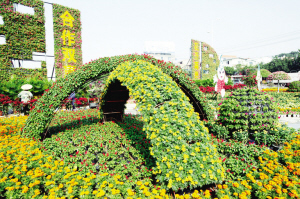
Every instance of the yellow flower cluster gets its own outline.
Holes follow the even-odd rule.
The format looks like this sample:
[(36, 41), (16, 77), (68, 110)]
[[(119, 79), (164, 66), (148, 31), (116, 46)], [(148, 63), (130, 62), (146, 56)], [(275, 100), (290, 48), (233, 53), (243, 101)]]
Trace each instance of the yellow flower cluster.
[[(171, 189), (185, 188), (189, 186), (193, 188), (219, 181), (222, 181), (225, 177), (225, 171), (218, 157), (216, 146), (210, 144), (210, 138), (208, 130), (200, 120), (199, 116), (194, 110), (187, 97), (172, 78), (161, 71), (158, 67), (143, 61), (127, 62), (123, 63), (116, 68), (107, 79), (104, 95), (111, 82), (117, 79), (125, 86), (129, 89), (129, 93), (136, 100), (138, 109), (143, 115), (143, 119), (145, 122), (143, 130), (147, 132), (147, 138), (151, 139), (152, 146), (149, 153), (157, 159), (157, 167), (153, 168), (153, 172), (161, 182), (165, 184), (167, 188)], [(199, 169), (197, 165), (204, 160), (204, 169)], [(189, 144), (188, 141), (202, 140), (199, 142), (195, 142), (195, 144)], [(174, 145), (174, 147), (166, 148), (166, 144), (170, 146)], [(175, 173), (180, 174), (176, 178)]]
[(28, 116), (20, 116), (18, 117), (14, 116), (12, 117), (4, 118), (0, 118), (0, 135), (7, 134), (11, 134), (17, 132), (19, 132), (23, 127), (25, 124), (26, 120)]
[[(107, 172), (96, 175), (88, 173), (84, 175), (80, 174), (75, 168), (71, 169), (65, 165), (63, 161), (57, 161), (54, 157), (46, 155), (38, 148), (38, 143), (28, 138), (23, 138), (19, 135), (8, 135), (2, 134), (0, 138), (0, 186), (5, 188), (7, 198), (54, 198), (64, 199), (69, 198), (101, 198), (105, 197), (116, 198), (121, 198), (121, 192), (124, 188), (126, 182), (120, 181), (121, 175), (109, 176)], [(135, 190), (131, 189), (127, 189), (127, 193), (122, 193), (123, 196), (127, 195), (125, 198), (131, 199), (136, 198), (173, 198), (166, 193), (166, 190), (159, 187), (154, 188), (148, 181), (137, 181)], [(209, 192), (196, 191), (192, 194), (185, 194), (184, 198), (198, 198), (210, 196)], [(8, 119), (5, 124), (13, 124), (18, 120), (23, 122), (18, 124), (24, 124), (25, 120), (22, 116), (21, 118)], [(183, 197), (178, 195), (178, 199)], [(96, 188), (92, 187), (96, 184)]]
[(292, 108), (286, 107), (278, 107), (279, 111), (282, 113), (300, 113), (300, 107), (290, 107)]
[[(278, 90), (278, 88), (274, 88), (276, 87), (272, 88), (265, 88), (261, 90), (264, 92), (277, 92)], [(284, 92), (288, 90), (288, 88), (279, 88), (279, 92)]]
[(300, 180), (298, 177), (300, 173), (300, 162), (294, 163), (286, 161), (286, 166), (279, 163), (278, 160), (279, 156), (283, 155), (287, 160), (292, 160), (296, 156), (300, 156), (296, 152), (294, 157), (294, 151), (291, 150), (297, 143), (300, 147), (300, 135), (297, 135), (296, 139), (295, 139), (290, 143), (286, 143), (286, 146), (278, 153), (273, 151), (267, 150), (258, 158), (260, 163), (258, 168), (246, 174), (247, 180), (230, 181), (227, 185), (218, 185), (218, 193), (220, 198), (233, 197), (246, 198), (250, 198), (251, 192), (252, 189), (256, 190), (256, 197), (261, 198), (272, 198), (276, 197), (279, 198), (296, 197), (300, 196), (299, 188)]

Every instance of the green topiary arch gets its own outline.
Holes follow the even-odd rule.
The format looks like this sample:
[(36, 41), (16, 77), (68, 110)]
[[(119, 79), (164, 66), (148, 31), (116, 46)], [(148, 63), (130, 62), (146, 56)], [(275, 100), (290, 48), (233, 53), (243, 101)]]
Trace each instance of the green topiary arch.
[(31, 110), (25, 126), (24, 125), (23, 133), (27, 136), (34, 137), (38, 139), (42, 138), (43, 134), (53, 117), (53, 114), (56, 108), (61, 106), (61, 102), (69, 96), (73, 91), (78, 89), (88, 81), (101, 78), (103, 76), (111, 72), (120, 64), (126, 61), (130, 61), (143, 60), (157, 66), (166, 74), (172, 77), (175, 82), (179, 85), (184, 92), (189, 98), (196, 112), (198, 112), (201, 119), (206, 119), (207, 117), (211, 117), (211, 109), (205, 104), (206, 100), (197, 86), (180, 68), (171, 63), (167, 63), (163, 61), (157, 60), (148, 55), (137, 55), (128, 55), (102, 58), (95, 60), (77, 69), (74, 73), (68, 74), (66, 78), (59, 78), (53, 85), (37, 102), (33, 110)]
[[(98, 78), (111, 72), (107, 85), (117, 80), (121, 82), (129, 89), (129, 93), (133, 95), (137, 102), (140, 111), (142, 112), (145, 123), (144, 129), (151, 140), (152, 147), (150, 152), (157, 160), (157, 166), (153, 171), (156, 175), (158, 181), (162, 182), (169, 188), (175, 190), (188, 187), (198, 187), (203, 185), (222, 181), (224, 178), (224, 171), (218, 158), (216, 148), (211, 143), (208, 131), (200, 120), (189, 100), (199, 99), (203, 104), (205, 99), (201, 97), (200, 91), (196, 92), (197, 87), (192, 85), (192, 81), (185, 78), (185, 74), (178, 68), (172, 64), (159, 61), (145, 55), (127, 55), (125, 56), (99, 59), (88, 64), (82, 67), (73, 73), (69, 74), (65, 79), (58, 79), (54, 84), (49, 91), (47, 91), (37, 103), (35, 107), (30, 113), (23, 131), (24, 134), (38, 139), (42, 138), (45, 129), (53, 117), (53, 112), (70, 93), (75, 89), (79, 87), (89, 80)], [(185, 90), (181, 90), (178, 86), (184, 87)], [(186, 93), (191, 97), (189, 98), (184, 94)]]
[(129, 91), (129, 95), (125, 92), (123, 100), (118, 100), (113, 102), (122, 101), (120, 108), (129, 96), (133, 96), (137, 103), (139, 110), (143, 116), (144, 125), (143, 129), (151, 141), (150, 153), (156, 160), (157, 165), (153, 170), (157, 180), (169, 189), (176, 190), (189, 186), (193, 188), (222, 181), (224, 177), (224, 170), (221, 165), (215, 146), (211, 145), (211, 141), (207, 129), (200, 120), (199, 116), (194, 112), (194, 108), (189, 102), (188, 98), (171, 77), (165, 74), (157, 67), (147, 62), (139, 60), (134, 62), (126, 62), (119, 65), (109, 76), (106, 83), (106, 88), (102, 95), (102, 99), (106, 99), (101, 104), (101, 110), (108, 106), (114, 107), (118, 105), (109, 103), (114, 92), (110, 92), (111, 89), (125, 91), (125, 86)]

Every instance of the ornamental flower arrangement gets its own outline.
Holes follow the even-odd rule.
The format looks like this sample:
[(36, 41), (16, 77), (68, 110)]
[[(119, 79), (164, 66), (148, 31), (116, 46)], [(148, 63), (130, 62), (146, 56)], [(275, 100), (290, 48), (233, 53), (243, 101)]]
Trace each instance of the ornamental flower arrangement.
[[(261, 90), (264, 92), (277, 92), (278, 90), (278, 88), (265, 88)], [(288, 89), (289, 88), (279, 88), (279, 92), (286, 92)]]
[(18, 133), (25, 124), (26, 120), (28, 116), (21, 116), (17, 117), (13, 116), (14, 117), (0, 118), (0, 137), (4, 135), (6, 135)]
[[(203, 126), (193, 108), (184, 94), (170, 77), (166, 75), (158, 68), (153, 65), (143, 61), (126, 62), (117, 67), (108, 78), (106, 84), (107, 89), (111, 83), (117, 79), (125, 86), (129, 89), (129, 94), (133, 96), (137, 103), (137, 107), (142, 114), (145, 124), (143, 129), (147, 134), (147, 138), (151, 140), (150, 154), (156, 159), (156, 167), (153, 168), (153, 172), (156, 176), (157, 182), (162, 184), (164, 188), (175, 190), (186, 188), (189, 186), (191, 188), (198, 187), (225, 179), (224, 170), (221, 166), (215, 146), (210, 144), (210, 137), (208, 134), (208, 129)], [(104, 90), (102, 100), (108, 91)], [(133, 75), (136, 78), (132, 79)]]
[(265, 93), (259, 91), (255, 89), (237, 89), (230, 94), (222, 103), (220, 107), (220, 113), (218, 118), (218, 122), (227, 127), (230, 132), (240, 131), (238, 130), (248, 131), (251, 135), (256, 131), (260, 132), (264, 130), (269, 131), (272, 127), (278, 123), (278, 116), (277, 107), (274, 102), (274, 99)]
[(242, 78), (242, 79), (245, 84), (250, 87), (255, 87), (257, 84), (256, 75), (249, 75)]
[[(299, 183), (299, 179), (297, 175), (299, 168), (298, 163), (286, 162), (287, 166), (280, 164), (279, 160), (280, 156), (285, 155), (286, 157), (286, 152), (282, 151), (278, 153), (266, 150), (258, 158), (258, 168), (256, 168), (246, 174), (246, 179), (239, 179), (235, 181), (229, 181), (222, 185), (221, 184), (216, 187), (218, 187), (217, 196), (220, 198), (232, 198), (236, 197), (243, 198), (254, 198), (252, 197), (261, 198), (295, 198), (299, 197), (299, 190), (300, 188)], [(297, 141), (299, 140), (299, 135)], [(296, 155), (297, 157), (300, 155)], [(288, 149), (288, 143), (287, 146)]]
[(9, 81), (13, 75), (15, 79), (16, 78), (23, 79), (32, 78), (36, 78), (40, 80), (44, 80), (47, 74), (47, 69), (45, 68), (39, 69), (35, 69), (17, 68), (1, 68), (1, 65), (0, 68), (0, 77), (2, 81)]
[[(54, 120), (50, 125), (51, 132), (56, 134), (40, 142), (14, 135), (24, 124), (25, 120), (20, 118), (11, 118), (5, 119), (4, 124), (0, 118), (0, 124), (18, 126), (12, 134), (8, 136), (4, 135), (0, 137), (0, 141), (1, 157), (3, 161), (0, 165), (0, 171), (7, 171), (5, 172), (0, 172), (0, 193), (3, 197), (12, 198), (59, 198), (101, 198), (105, 197), (116, 198), (169, 198), (171, 197), (167, 190), (157, 185), (153, 184), (147, 175), (151, 174), (151, 170), (148, 166), (147, 160), (143, 159), (143, 146), (148, 148), (147, 144), (141, 143), (146, 140), (146, 135), (142, 130), (142, 122), (140, 117), (126, 116), (125, 123), (116, 124), (112, 123), (100, 124), (95, 121), (88, 123), (85, 121), (96, 117), (96, 110), (89, 110), (87, 111), (65, 112), (58, 112)], [(176, 198), (181, 198), (192, 197), (196, 198), (203, 197), (209, 198), (211, 195), (209, 190), (196, 190), (187, 195), (176, 194)], [(61, 122), (59, 126), (71, 128), (70, 123), (74, 125), (73, 130), (59, 129), (54, 130), (52, 127), (57, 126), (57, 122)], [(96, 152), (103, 149), (105, 155)], [(149, 163), (154, 163), (155, 161), (149, 159)], [(21, 161), (20, 156), (24, 157)], [(77, 120), (80, 116), (81, 120)], [(98, 137), (99, 139), (92, 138)]]
[[(205, 86), (207, 87), (201, 86), (199, 88), (201, 92), (206, 93), (215, 93), (215, 87)], [(237, 84), (233, 86), (231, 85), (225, 85), (224, 88), (226, 90), (234, 90), (240, 88), (242, 88), (246, 86), (245, 84)]]
[(13, 102), (8, 96), (1, 94), (0, 95), (0, 110), (4, 113), (2, 114), (6, 115), (8, 114), (8, 110), (9, 104)]
[(300, 102), (299, 101), (298, 93), (293, 93), (283, 92), (279, 93), (275, 92), (270, 92), (268, 93), (271, 97), (272, 96), (282, 115), (287, 115), (292, 113), (293, 112), (299, 113)]
[(107, 57), (98, 59), (87, 64), (76, 70), (75, 72), (68, 74), (66, 78), (58, 78), (48, 91), (45, 91), (44, 95), (38, 100), (27, 121), (27, 123), (24, 128), (24, 133), (28, 136), (39, 138), (43, 135), (45, 128), (50, 122), (53, 117), (53, 113), (57, 107), (61, 106), (61, 102), (65, 99), (75, 90), (76, 90), (85, 84), (88, 80), (98, 78), (102, 75), (112, 72), (120, 63), (127, 61), (144, 60), (160, 68), (163, 72), (171, 77), (176, 83), (185, 87), (189, 94), (193, 96), (192, 101), (197, 100), (202, 109), (203, 115), (200, 115), (201, 118), (213, 118), (213, 111), (207, 104), (208, 100), (203, 95), (197, 86), (180, 67), (176, 66), (171, 63), (167, 63), (156, 59), (148, 55), (123, 55), (125, 56)]
[(269, 81), (276, 80), (290, 80), (291, 78), (286, 72), (282, 71), (276, 71), (278, 72), (274, 72), (267, 77), (267, 80), (271, 80)]

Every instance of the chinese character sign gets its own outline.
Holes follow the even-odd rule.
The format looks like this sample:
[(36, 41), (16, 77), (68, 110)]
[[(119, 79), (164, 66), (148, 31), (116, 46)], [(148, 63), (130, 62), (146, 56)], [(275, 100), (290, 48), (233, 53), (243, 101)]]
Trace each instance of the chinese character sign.
[(200, 51), (201, 47), (200, 46), (200, 42), (195, 40), (192, 40), (191, 43), (191, 55), (192, 71), (192, 78), (195, 79), (200, 79), (200, 69), (201, 71), (200, 62)]
[(80, 13), (78, 10), (55, 4), (53, 6), (54, 21), (55, 49), (55, 61), (56, 77), (64, 77), (68, 74), (74, 72), (76, 68), (82, 65), (81, 36), (81, 30)]

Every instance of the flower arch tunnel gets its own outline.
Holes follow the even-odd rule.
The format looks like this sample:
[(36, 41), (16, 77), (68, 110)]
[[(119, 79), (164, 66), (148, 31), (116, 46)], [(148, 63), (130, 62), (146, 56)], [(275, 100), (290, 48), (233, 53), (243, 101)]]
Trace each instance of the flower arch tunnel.
[[(184, 73), (171, 63), (167, 64), (151, 58), (146, 55), (129, 55), (125, 56), (100, 59), (81, 67), (80, 69), (70, 74), (64, 79), (58, 79), (53, 85), (49, 91), (45, 93), (37, 103), (35, 108), (31, 111), (22, 134), (40, 139), (42, 136), (46, 127), (52, 119), (54, 110), (61, 105), (60, 104), (73, 90), (78, 88), (91, 79), (97, 79), (104, 75), (110, 74), (107, 80), (106, 90), (103, 93), (104, 96), (108, 93), (110, 86), (118, 81), (129, 90), (129, 94), (133, 96), (137, 101), (137, 105), (143, 116), (144, 124), (143, 130), (147, 133), (147, 137), (151, 140), (150, 154), (156, 159), (157, 165), (153, 170), (157, 180), (174, 190), (181, 188), (192, 187), (197, 187), (212, 183), (221, 182), (224, 178), (224, 170), (219, 159), (215, 145), (211, 144), (210, 137), (207, 129), (203, 124), (191, 103), (192, 99), (188, 98), (178, 85), (184, 85), (187, 92), (196, 97), (193, 99), (201, 99), (198, 102), (201, 106), (204, 101), (198, 88), (199, 93), (197, 94), (195, 87), (189, 79), (185, 77)], [(128, 97), (127, 93), (124, 98)]]
[(53, 118), (55, 109), (61, 106), (61, 102), (69, 96), (73, 91), (78, 89), (87, 82), (92, 80), (96, 80), (111, 73), (117, 66), (124, 62), (142, 60), (151, 63), (159, 68), (166, 74), (171, 77), (188, 97), (196, 112), (198, 112), (201, 120), (210, 117), (211, 108), (206, 104), (206, 100), (197, 86), (180, 68), (171, 63), (167, 63), (156, 59), (148, 55), (137, 55), (128, 55), (100, 58), (82, 66), (72, 73), (67, 75), (66, 78), (59, 78), (52, 86), (37, 102), (34, 108), (31, 112), (23, 129), (23, 134), (27, 136), (33, 137), (40, 139), (45, 132), (47, 127)]
[[(119, 65), (110, 75), (107, 80), (105, 89), (102, 96), (101, 111), (100, 116), (107, 117), (106, 113), (115, 118), (114, 114), (120, 115), (124, 109), (124, 105), (129, 96), (133, 96), (136, 101), (140, 111), (143, 116), (144, 125), (143, 129), (151, 141), (150, 153), (156, 160), (157, 167), (153, 169), (157, 179), (168, 187), (176, 190), (179, 188), (186, 188), (187, 186), (196, 187), (220, 181), (224, 178), (224, 171), (219, 161), (215, 146), (211, 145), (208, 130), (200, 120), (199, 116), (194, 110), (193, 106), (189, 103), (189, 99), (170, 76), (166, 75), (157, 67), (147, 62), (139, 60), (134, 62), (125, 62)], [(201, 169), (201, 166), (210, 170), (210, 174), (206, 177), (207, 169)], [(121, 98), (115, 99), (116, 93), (120, 93)], [(186, 181), (186, 183), (182, 183), (182, 180), (179, 180), (179, 176)], [(181, 160), (180, 164), (173, 159)]]

